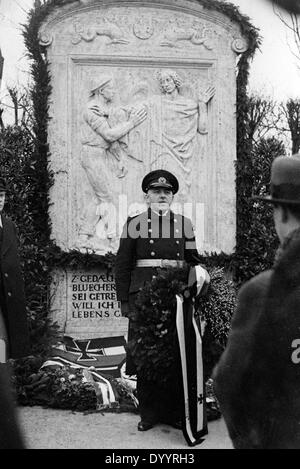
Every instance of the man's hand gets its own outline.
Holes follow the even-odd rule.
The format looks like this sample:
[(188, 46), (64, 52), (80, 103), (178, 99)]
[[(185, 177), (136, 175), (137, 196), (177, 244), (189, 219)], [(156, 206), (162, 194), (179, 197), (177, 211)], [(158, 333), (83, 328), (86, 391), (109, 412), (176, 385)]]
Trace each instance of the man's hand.
[(127, 317), (130, 310), (129, 307), (129, 303), (127, 302), (121, 302), (121, 312), (123, 317)]
[(97, 105), (94, 105), (90, 107), (90, 110), (94, 112), (93, 113), (100, 117), (106, 117), (107, 119), (108, 115), (108, 114), (104, 112), (104, 111), (101, 107)]
[(134, 110), (130, 115), (130, 120), (132, 124), (133, 127), (135, 127), (143, 122), (147, 117), (147, 111), (145, 107), (143, 107), (138, 110)]
[(209, 86), (205, 91), (201, 91), (198, 96), (199, 102), (202, 102), (206, 104), (212, 99), (215, 94), (215, 87)]

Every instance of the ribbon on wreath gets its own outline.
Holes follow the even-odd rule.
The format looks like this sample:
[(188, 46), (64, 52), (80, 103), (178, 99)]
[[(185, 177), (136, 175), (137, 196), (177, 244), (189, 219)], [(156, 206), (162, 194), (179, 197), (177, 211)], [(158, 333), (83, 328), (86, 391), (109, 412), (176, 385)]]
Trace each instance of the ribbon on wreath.
[(184, 295), (176, 295), (177, 304), (176, 317), (176, 326), (180, 358), (180, 369), (182, 378), (184, 405), (184, 416), (182, 428), (184, 436), (189, 446), (195, 446), (203, 441), (202, 437), (208, 433), (205, 402), (205, 389), (203, 371), (202, 344), (200, 319), (195, 314), (195, 298), (200, 295), (205, 293), (210, 282), (210, 278), (206, 270), (199, 266), (195, 266), (190, 269), (188, 287)]

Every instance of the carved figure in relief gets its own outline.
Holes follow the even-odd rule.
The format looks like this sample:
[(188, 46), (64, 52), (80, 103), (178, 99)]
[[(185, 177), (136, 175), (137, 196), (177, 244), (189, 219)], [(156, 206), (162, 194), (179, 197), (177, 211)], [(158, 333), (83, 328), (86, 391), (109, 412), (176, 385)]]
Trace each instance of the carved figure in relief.
[(191, 183), (190, 177), (192, 169), (192, 162), (193, 156), (197, 157), (197, 134), (207, 134), (207, 121), (208, 111), (207, 106), (209, 102), (213, 97), (215, 93), (215, 88), (209, 85), (204, 91), (198, 90), (196, 100), (179, 94), (183, 83), (176, 71), (167, 69), (159, 72), (158, 77), (162, 93), (161, 97), (157, 97), (149, 108), (149, 117), (155, 124), (152, 128), (151, 140), (153, 143), (151, 153), (151, 161), (150, 165), (151, 169), (163, 168), (175, 172), (176, 176), (180, 179), (183, 189), (181, 194), (183, 198), (189, 191)]
[(75, 33), (72, 39), (72, 43), (75, 45), (79, 43), (83, 40), (89, 42), (93, 41), (97, 36), (107, 36), (110, 40), (110, 44), (128, 44), (129, 40), (125, 39), (124, 34), (120, 27), (116, 24), (110, 21), (104, 17), (101, 23), (92, 28), (90, 27), (85, 29), (80, 22), (77, 21), (74, 25)]
[(174, 47), (178, 47), (178, 41), (190, 41), (194, 45), (202, 45), (209, 50), (213, 49), (213, 45), (210, 37), (209, 31), (199, 26), (185, 27), (180, 27), (176, 24), (173, 25), (171, 24), (164, 34), (163, 39), (160, 44), (161, 46)]
[(106, 238), (114, 241), (116, 236), (114, 220), (110, 219), (109, 204), (115, 203), (117, 199), (113, 189), (117, 178), (123, 178), (127, 171), (125, 160), (127, 155), (127, 148), (126, 137), (131, 130), (142, 123), (147, 117), (147, 112), (145, 108), (135, 109), (129, 109), (118, 107), (113, 107), (113, 101), (115, 94), (114, 84), (112, 76), (102, 76), (95, 85), (91, 88), (89, 100), (83, 114), (84, 125), (82, 129), (82, 164), (94, 193), (94, 199), (87, 202), (79, 233), (79, 239), (80, 247), (93, 248), (104, 248), (96, 234), (96, 226), (101, 218), (105, 228)]

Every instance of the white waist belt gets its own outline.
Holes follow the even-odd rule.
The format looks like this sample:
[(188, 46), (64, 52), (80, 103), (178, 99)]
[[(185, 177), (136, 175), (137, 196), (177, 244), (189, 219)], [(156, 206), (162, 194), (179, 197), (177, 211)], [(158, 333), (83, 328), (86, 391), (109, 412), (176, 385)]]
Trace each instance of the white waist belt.
[(161, 259), (138, 259), (136, 263), (136, 267), (162, 267), (160, 268), (167, 267), (175, 267), (182, 268), (186, 265), (185, 261), (181, 260)]

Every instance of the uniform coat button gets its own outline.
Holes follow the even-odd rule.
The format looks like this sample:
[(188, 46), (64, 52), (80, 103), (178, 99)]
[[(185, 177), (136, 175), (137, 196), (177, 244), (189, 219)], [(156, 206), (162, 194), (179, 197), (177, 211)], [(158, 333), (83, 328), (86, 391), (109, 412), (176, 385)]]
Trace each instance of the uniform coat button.
[(180, 253), (177, 253), (178, 258), (180, 255)]
[(152, 245), (154, 242), (154, 240), (152, 239), (149, 241)]
[(177, 233), (179, 233), (179, 230), (177, 229), (174, 231)]
[(151, 256), (155, 256), (155, 252), (151, 252)]
[(181, 243), (177, 240), (176, 243), (177, 244)]
[(13, 295), (11, 294), (13, 293), (9, 292), (6, 294), (10, 297)]
[(4, 275), (7, 279), (8, 275), (6, 272)]

